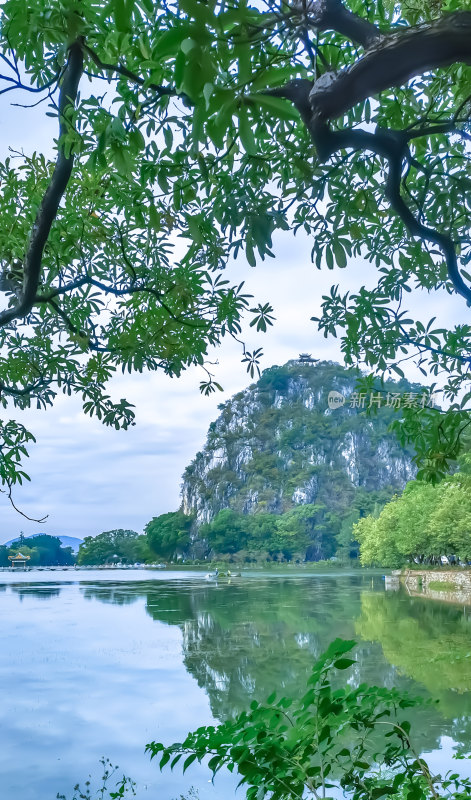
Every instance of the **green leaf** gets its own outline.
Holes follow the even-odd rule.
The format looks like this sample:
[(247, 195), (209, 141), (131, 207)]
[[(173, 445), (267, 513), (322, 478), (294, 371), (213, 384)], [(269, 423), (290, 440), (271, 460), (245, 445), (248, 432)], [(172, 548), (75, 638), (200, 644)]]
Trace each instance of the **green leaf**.
[(182, 41), (187, 38), (191, 30), (189, 25), (183, 23), (170, 29), (158, 36), (156, 45), (153, 51), (153, 58), (159, 58), (171, 55), (175, 55), (179, 52)]
[(290, 121), (299, 121), (300, 119), (299, 112), (291, 105), (289, 101), (277, 97), (261, 94), (251, 94), (246, 97), (246, 101), (262, 107), (264, 108), (278, 118)]
[(333, 663), (336, 669), (343, 670), (348, 668), (357, 662), (355, 659), (342, 658), (344, 659), (339, 659)]
[(182, 51), (186, 55), (197, 45), (196, 41), (190, 37), (186, 37), (188, 38), (183, 39), (180, 46)]
[(144, 137), (142, 133), (139, 129), (135, 128), (129, 133), (129, 141), (133, 148), (134, 152), (139, 152), (145, 148), (145, 141)]
[(251, 242), (247, 241), (246, 240), (245, 250), (247, 261), (251, 267), (256, 267), (256, 260), (253, 247)]
[(214, 90), (214, 84), (212, 83), (206, 83), (203, 88), (203, 94), (206, 104), (206, 109), (208, 109), (209, 105), (209, 101)]
[(150, 223), (153, 229), (157, 232), (161, 230), (161, 225), (160, 216), (155, 206), (152, 203), (149, 207), (149, 217)]
[(337, 638), (332, 642), (331, 642), (326, 651), (326, 656), (329, 658), (342, 655), (347, 652), (353, 649), (357, 644), (355, 640), (346, 640)]
[(133, 5), (133, 0), (113, 0), (114, 4), (114, 17), (117, 29), (120, 31), (126, 32), (130, 29)]
[(337, 266), (344, 269), (347, 265), (347, 260), (346, 253), (342, 245), (338, 239), (333, 239), (333, 249)]
[(197, 759), (197, 755), (196, 753), (192, 753), (185, 759), (183, 767), (183, 774), (184, 774), (190, 765)]
[(372, 788), (371, 794), (372, 800), (376, 800), (381, 797), (395, 794), (396, 792), (393, 786), (384, 786)]
[(334, 267), (334, 262), (333, 253), (331, 248), (328, 244), (325, 249), (325, 254), (326, 262), (328, 269), (332, 270)]
[(238, 70), (239, 84), (242, 86), (249, 82), (251, 75), (251, 48), (250, 44), (245, 42), (234, 47), (234, 54), (238, 60)]
[(169, 761), (171, 756), (169, 752), (165, 751), (162, 755), (160, 761), (159, 767), (161, 772), (163, 768)]
[(247, 107), (243, 104), (239, 109), (238, 113), (239, 117), (239, 135), (243, 146), (247, 154), (251, 156), (256, 156), (258, 151), (253, 132), (253, 128), (248, 116)]

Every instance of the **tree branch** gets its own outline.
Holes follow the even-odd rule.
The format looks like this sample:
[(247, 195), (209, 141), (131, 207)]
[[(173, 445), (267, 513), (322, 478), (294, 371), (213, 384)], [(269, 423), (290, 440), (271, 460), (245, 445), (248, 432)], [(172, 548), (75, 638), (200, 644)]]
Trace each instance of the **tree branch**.
[(403, 85), (413, 77), (430, 70), (460, 62), (471, 63), (471, 12), (463, 11), (449, 14), (427, 26), (405, 29), (381, 39), (371, 48), (350, 68), (339, 73), (328, 86), (324, 83), (314, 84), (310, 98), (313, 115), (321, 119), (335, 120), (359, 103), (387, 89)]
[(46, 294), (40, 294), (35, 297), (35, 303), (46, 303), (59, 295), (64, 294), (89, 283), (91, 279), (87, 276), (81, 276), (62, 286), (52, 289)]
[[(75, 334), (80, 334), (81, 332), (74, 324), (64, 310), (53, 300), (60, 295), (71, 291), (75, 288), (79, 288), (86, 285), (95, 287), (107, 294), (118, 297), (140, 293), (145, 293), (150, 294), (155, 297), (160, 305), (173, 320), (178, 323), (195, 330), (204, 330), (209, 328), (211, 323), (206, 321), (199, 324), (188, 320), (174, 313), (168, 305), (163, 299), (161, 292), (154, 288), (149, 286), (132, 284), (128, 286), (121, 288), (106, 284), (90, 276), (86, 275), (78, 278), (61, 287), (52, 290), (48, 293), (43, 295), (36, 295), (34, 303), (48, 303), (64, 321), (71, 332)], [(91, 345), (91, 349), (97, 349), (98, 345)]]
[(68, 62), (64, 73), (59, 96), (59, 133), (58, 156), (51, 179), (43, 198), (34, 222), (24, 263), (24, 276), (22, 290), (18, 304), (0, 313), (0, 326), (4, 326), (16, 319), (26, 317), (34, 305), (40, 278), (43, 252), (53, 223), (56, 217), (61, 200), (64, 194), (72, 172), (74, 155), (70, 152), (67, 156), (63, 140), (69, 129), (70, 112), (74, 110), (79, 83), (83, 69), (82, 42), (76, 41), (69, 49)]
[(391, 205), (403, 222), (409, 233), (439, 246), (444, 255), (447, 266), (447, 272), (456, 292), (466, 300), (468, 305), (471, 305), (471, 289), (464, 281), (460, 273), (453, 238), (448, 235), (425, 225), (416, 218), (403, 199), (400, 190), (403, 159), (397, 152), (391, 154), (388, 160), (389, 169), (386, 184), (385, 194)]
[(401, 183), (403, 163), (409, 153), (407, 143), (410, 136), (408, 131), (392, 130), (377, 128), (375, 133), (358, 129), (331, 130), (327, 123), (315, 115), (310, 115), (308, 110), (309, 100), (312, 95), (311, 83), (308, 79), (291, 81), (283, 87), (265, 92), (270, 94), (291, 100), (298, 109), (310, 133), (321, 161), (326, 161), (339, 150), (365, 150), (373, 152), (386, 160), (388, 167), (388, 173), (385, 188), (385, 195), (411, 235), (439, 246), (445, 258), (449, 278), (457, 292), (471, 305), (471, 288), (464, 281), (459, 270), (454, 241), (451, 236), (425, 225), (416, 218), (405, 202), (401, 194)]
[(162, 96), (178, 96), (176, 89), (153, 83), (147, 84), (145, 80), (122, 65), (103, 62), (95, 51), (85, 44), (84, 50), (91, 59), (100, 70), (119, 74), (128, 79), (132, 82), (142, 87), (145, 83), (148, 88)]
[(40, 524), (45, 522), (48, 518), (48, 514), (41, 518), (32, 518), (28, 516), (25, 512), (21, 511), (21, 509), (17, 507), (13, 499), (12, 492), (12, 484), (9, 482), (7, 482), (8, 492), (0, 488), (0, 493), (6, 494), (11, 505), (15, 511), (28, 520)]
[(42, 377), (33, 383), (27, 385), (20, 389), (15, 387), (6, 385), (0, 382), (0, 396), (3, 394), (19, 397), (28, 395), (39, 389), (43, 389), (49, 386), (53, 383), (53, 379), (47, 379)]
[[(316, 26), (318, 30), (325, 31), (331, 29), (367, 49), (382, 37), (381, 31), (372, 23), (347, 9), (340, 0), (326, 0), (324, 10)], [(309, 13), (309, 3), (307, 3), (307, 9)]]

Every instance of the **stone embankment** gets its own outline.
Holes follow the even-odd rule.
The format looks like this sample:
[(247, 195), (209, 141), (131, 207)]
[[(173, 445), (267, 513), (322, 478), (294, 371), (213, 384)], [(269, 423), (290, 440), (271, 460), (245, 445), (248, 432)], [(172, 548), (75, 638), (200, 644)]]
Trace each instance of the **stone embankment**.
[(428, 570), (404, 570), (399, 573), (395, 573), (410, 595), (423, 597), (463, 605), (471, 605), (471, 568), (466, 568), (458, 569)]

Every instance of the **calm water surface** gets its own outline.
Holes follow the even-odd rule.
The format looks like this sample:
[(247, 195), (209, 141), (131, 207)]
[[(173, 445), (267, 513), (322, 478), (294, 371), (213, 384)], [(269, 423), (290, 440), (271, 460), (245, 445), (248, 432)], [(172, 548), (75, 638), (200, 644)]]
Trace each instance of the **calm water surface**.
[(232, 776), (218, 778), (214, 787), (209, 783), (206, 769), (193, 766), (185, 776), (159, 771), (143, 752), (148, 740), (180, 741), (189, 730), (241, 711), (255, 697), (263, 700), (274, 688), (293, 693), (302, 686), (314, 660), (335, 636), (358, 640), (357, 663), (348, 677), (350, 683), (371, 682), (407, 689), (417, 694), (439, 698), (440, 704), (408, 713), (416, 727), (416, 742), (438, 770), (448, 765), (455, 745), (471, 750), (471, 610), (408, 596), (401, 592), (385, 592), (381, 575), (252, 575), (231, 582), (207, 583), (200, 572), (116, 572), (0, 574), (0, 800), (54, 800), (58, 791), (71, 797), (74, 783), (99, 776), (99, 757), (106, 756), (138, 782), (138, 799), (172, 800), (194, 785), (202, 800), (231, 797)]

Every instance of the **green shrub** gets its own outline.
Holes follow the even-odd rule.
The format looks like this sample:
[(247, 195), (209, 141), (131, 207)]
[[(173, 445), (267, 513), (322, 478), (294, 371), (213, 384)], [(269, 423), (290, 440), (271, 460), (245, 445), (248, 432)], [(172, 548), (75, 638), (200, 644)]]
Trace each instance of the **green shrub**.
[(348, 655), (356, 643), (336, 639), (314, 665), (306, 690), (297, 698), (278, 697), (274, 691), (263, 704), (253, 700), (249, 710), (217, 726), (200, 727), (182, 742), (168, 746), (154, 742), (147, 745), (147, 751), (159, 760), (161, 769), (168, 764), (173, 768), (182, 758), (184, 771), (195, 761), (201, 762), (207, 758), (213, 778), (223, 767), (239, 773), (241, 785), (245, 786), (247, 800), (294, 800), (327, 797), (330, 789), (341, 788), (349, 800), (377, 800), (388, 795), (406, 800), (427, 800), (444, 796), (451, 800), (460, 800), (471, 795), (471, 780), (454, 775), (443, 777), (432, 772), (414, 748), (410, 733), (410, 723), (403, 719), (403, 710), (422, 702), (396, 690), (364, 685), (356, 687), (333, 688), (332, 678), (335, 670), (346, 670), (356, 662)]

